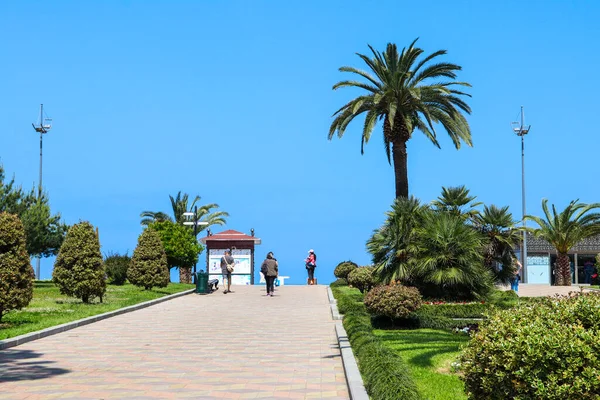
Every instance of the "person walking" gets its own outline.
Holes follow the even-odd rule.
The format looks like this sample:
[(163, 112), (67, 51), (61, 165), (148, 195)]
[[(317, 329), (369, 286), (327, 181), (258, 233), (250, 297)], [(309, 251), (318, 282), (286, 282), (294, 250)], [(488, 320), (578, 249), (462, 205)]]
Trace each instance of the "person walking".
[(308, 253), (308, 257), (306, 258), (305, 263), (308, 274), (308, 283), (309, 285), (313, 285), (315, 284), (314, 273), (316, 267), (316, 263), (317, 257), (313, 249), (310, 249)]
[(222, 272), (223, 283), (224, 289), (223, 294), (231, 293), (231, 278), (233, 270), (235, 265), (235, 261), (231, 255), (231, 250), (225, 250), (223, 255), (220, 261), (220, 264)]
[(267, 296), (272, 297), (274, 294), (274, 282), (278, 275), (278, 263), (273, 254), (273, 252), (269, 252), (266, 257), (261, 266), (261, 271), (265, 277), (266, 284), (266, 288)]

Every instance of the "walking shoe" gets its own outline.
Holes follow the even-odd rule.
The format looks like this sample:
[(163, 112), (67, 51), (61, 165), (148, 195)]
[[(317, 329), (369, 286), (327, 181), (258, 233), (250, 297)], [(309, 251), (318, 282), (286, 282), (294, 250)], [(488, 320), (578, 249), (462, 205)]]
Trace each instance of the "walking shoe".
[(228, 292), (229, 291), (225, 290), (224, 289), (223, 294), (227, 294)]

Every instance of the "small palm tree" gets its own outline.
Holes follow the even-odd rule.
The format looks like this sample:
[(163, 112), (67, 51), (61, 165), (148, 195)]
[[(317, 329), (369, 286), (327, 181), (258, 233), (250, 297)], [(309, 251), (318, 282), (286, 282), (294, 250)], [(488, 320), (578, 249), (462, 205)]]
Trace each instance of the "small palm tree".
[(579, 242), (587, 238), (600, 234), (600, 213), (589, 213), (589, 212), (600, 207), (600, 203), (594, 203), (590, 204), (580, 203), (576, 200), (571, 201), (569, 205), (559, 214), (553, 204), (551, 214), (548, 207), (548, 199), (542, 200), (542, 206), (545, 216), (545, 220), (536, 216), (527, 215), (524, 219), (534, 221), (540, 228), (524, 228), (528, 231), (532, 233), (537, 237), (542, 238), (555, 247), (557, 254), (557, 259), (556, 284), (559, 286), (571, 286), (571, 278), (570, 261), (568, 257), (568, 251)]
[(387, 213), (387, 219), (382, 227), (375, 231), (372, 236), (367, 242), (367, 249), (371, 254), (376, 273), (384, 284), (398, 280), (410, 280), (410, 270), (417, 254), (416, 237), (417, 229), (421, 227), (424, 216), (427, 211), (426, 206), (421, 205), (418, 199), (411, 197), (407, 198), (401, 197), (395, 200), (391, 211)]
[(479, 215), (479, 211), (475, 208), (484, 204), (480, 202), (474, 202), (476, 196), (470, 195), (470, 191), (464, 186), (445, 188), (447, 187), (442, 187), (442, 195), (431, 203), (434, 210), (439, 211), (447, 212), (465, 219), (472, 219)]
[[(473, 226), (484, 236), (483, 259), (483, 263), (495, 276), (496, 282), (503, 283), (508, 283), (513, 276), (516, 270), (514, 248), (520, 239), (519, 231), (516, 227), (516, 223), (513, 219), (508, 206), (502, 207), (498, 207), (494, 205), (489, 206), (485, 205), (482, 213), (473, 216)], [(494, 267), (494, 263), (502, 264), (502, 269), (498, 270)]]
[(420, 131), (435, 145), (439, 148), (435, 126), (440, 125), (449, 135), (458, 150), (462, 142), (472, 146), (470, 128), (462, 112), (469, 114), (471, 110), (460, 96), (471, 96), (455, 88), (459, 86), (471, 86), (467, 83), (456, 81), (456, 72), (462, 70), (459, 65), (443, 62), (431, 63), (434, 59), (445, 54), (446, 50), (439, 50), (417, 61), (424, 51), (416, 46), (417, 39), (399, 53), (396, 44), (388, 44), (384, 54), (369, 46), (374, 58), (361, 54), (357, 54), (366, 64), (370, 72), (348, 66), (340, 67), (340, 71), (355, 74), (367, 81), (344, 80), (332, 86), (334, 90), (345, 87), (359, 88), (367, 92), (352, 100), (335, 112), (328, 136), (330, 140), (336, 133), (341, 138), (350, 122), (359, 115), (366, 114), (361, 138), (361, 152), (365, 151), (363, 145), (369, 141), (377, 121), (383, 121), (383, 136), (387, 158), (390, 163), (393, 155), (396, 190), (396, 197), (408, 197), (407, 151), (406, 144), (416, 129)]
[(470, 226), (466, 224), (463, 218), (447, 213), (430, 213), (418, 235), (419, 259), (415, 267), (415, 273), (416, 285), (425, 296), (436, 297), (464, 298), (481, 297), (485, 296), (493, 285), (493, 278), (490, 271), (483, 267), (481, 250), (482, 246), (482, 239), (480, 234)]

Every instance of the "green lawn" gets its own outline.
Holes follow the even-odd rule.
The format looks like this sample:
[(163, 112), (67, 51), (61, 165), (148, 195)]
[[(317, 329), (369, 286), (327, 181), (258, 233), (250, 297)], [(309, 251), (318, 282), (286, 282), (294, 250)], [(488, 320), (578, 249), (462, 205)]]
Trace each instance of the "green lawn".
[(122, 286), (108, 285), (107, 290), (102, 303), (96, 302), (89, 304), (84, 304), (81, 300), (61, 295), (57, 287), (48, 281), (36, 281), (33, 298), (28, 307), (17, 311), (12, 311), (4, 315), (0, 324), (0, 340), (32, 332), (57, 325), (114, 310), (190, 289), (195, 286), (190, 284), (170, 283), (168, 287), (146, 291), (130, 284), (126, 284)]
[(457, 360), (461, 345), (469, 340), (468, 336), (456, 334), (445, 330), (419, 329), (417, 330), (374, 330), (375, 335), (379, 336), (385, 344), (398, 353), (408, 365), (412, 376), (423, 398), (429, 400), (443, 400), (466, 399), (464, 392), (464, 386), (457, 374), (451, 371), (451, 363)]

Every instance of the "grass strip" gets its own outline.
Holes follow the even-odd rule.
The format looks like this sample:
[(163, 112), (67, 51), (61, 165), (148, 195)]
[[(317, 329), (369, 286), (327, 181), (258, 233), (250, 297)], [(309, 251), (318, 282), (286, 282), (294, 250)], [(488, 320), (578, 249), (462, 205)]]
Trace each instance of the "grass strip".
[(130, 284), (120, 286), (112, 285), (107, 285), (107, 290), (102, 303), (96, 302), (86, 304), (78, 299), (61, 295), (58, 288), (50, 281), (35, 281), (33, 299), (27, 307), (20, 310), (11, 311), (4, 315), (0, 324), (0, 340), (6, 339), (69, 322), (115, 310), (194, 288), (192, 284), (171, 283), (165, 288), (150, 290), (144, 290)]

